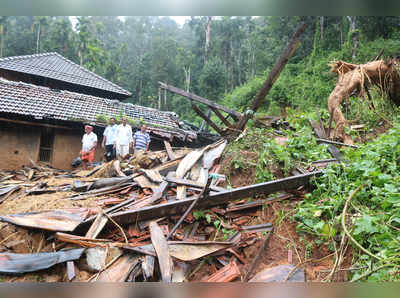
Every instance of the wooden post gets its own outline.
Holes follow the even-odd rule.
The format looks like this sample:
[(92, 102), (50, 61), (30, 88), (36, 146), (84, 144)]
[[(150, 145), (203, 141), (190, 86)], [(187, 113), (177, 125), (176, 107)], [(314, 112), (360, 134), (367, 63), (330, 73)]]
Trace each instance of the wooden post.
[[(307, 25), (303, 23), (297, 30), (286, 49), (282, 54), (272, 69), (268, 77), (256, 95), (249, 107), (249, 109), (255, 113), (262, 104), (266, 96), (269, 92), (283, 69), (298, 46), (300, 41), (299, 40), (300, 35), (303, 33)], [(242, 131), (243, 130), (248, 121), (252, 116), (249, 112), (242, 116), (242, 117), (237, 125), (237, 130)]]
[(229, 127), (232, 125), (219, 111), (219, 110), (213, 107), (210, 107), (211, 109), (223, 123)]
[(202, 118), (212, 127), (213, 127), (216, 132), (221, 135), (223, 134), (223, 131), (213, 122), (199, 109), (196, 105), (192, 104), (192, 107), (195, 112)]
[(158, 110), (161, 110), (161, 88), (159, 88), (158, 91)]
[(171, 160), (175, 160), (176, 158), (175, 153), (174, 153), (170, 144), (168, 141), (164, 140), (164, 144), (169, 158)]
[(242, 114), (234, 110), (225, 107), (217, 103), (213, 102), (208, 99), (204, 98), (192, 93), (184, 91), (184, 90), (178, 88), (167, 84), (162, 82), (157, 82), (159, 83), (161, 88), (177, 94), (188, 98), (191, 100), (199, 102), (204, 104), (210, 107), (213, 107), (220, 110), (232, 115), (234, 117), (240, 117), (243, 115)]
[(191, 204), (189, 207), (184, 213), (175, 225), (170, 232), (167, 237), (167, 241), (173, 235), (176, 230), (187, 216), (193, 209), (196, 204), (203, 196), (203, 194), (206, 198), (208, 195), (209, 188), (212, 180), (212, 176), (209, 176), (207, 180), (206, 184), (200, 193), (196, 198)]
[(167, 93), (165, 89), (164, 92), (164, 109), (167, 110), (168, 110), (167, 107)]

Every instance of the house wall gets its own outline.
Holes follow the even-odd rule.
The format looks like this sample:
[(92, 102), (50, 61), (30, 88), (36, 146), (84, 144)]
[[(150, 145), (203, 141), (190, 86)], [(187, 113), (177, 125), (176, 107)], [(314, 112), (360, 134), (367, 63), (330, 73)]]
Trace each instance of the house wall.
[(12, 170), (17, 169), (25, 165), (29, 165), (30, 163), (29, 159), (37, 161), (39, 152), (40, 136), (41, 131), (39, 127), (31, 127), (26, 125), (14, 124), (0, 121), (0, 170)]
[[(68, 170), (72, 169), (71, 164), (75, 158), (79, 156), (82, 144), (81, 142), (83, 133), (77, 130), (69, 131), (61, 129), (56, 129), (55, 132), (53, 150), (52, 161), (52, 165), (57, 168)], [(101, 147), (102, 134), (96, 133), (98, 137), (98, 145), (95, 152), (95, 162), (98, 162), (102, 160), (105, 152)]]
[[(40, 137), (44, 127), (5, 122), (0, 120), (0, 170), (15, 170), (20, 168), (24, 165), (30, 165), (30, 159), (37, 162), (39, 157), (40, 141)], [(72, 169), (71, 163), (79, 154), (81, 147), (82, 132), (78, 130), (71, 130), (55, 128), (54, 133), (53, 151), (52, 154), (51, 163), (54, 167), (66, 170)], [(96, 149), (95, 156), (95, 162), (103, 160), (104, 150), (100, 147), (102, 135), (97, 131), (99, 144)]]

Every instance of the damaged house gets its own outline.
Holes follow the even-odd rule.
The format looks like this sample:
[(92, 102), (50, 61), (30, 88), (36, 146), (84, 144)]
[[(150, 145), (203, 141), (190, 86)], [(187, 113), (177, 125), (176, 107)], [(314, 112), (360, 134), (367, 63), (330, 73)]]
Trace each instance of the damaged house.
[[(43, 53), (43, 54), (9, 57), (0, 59), (0, 151), (2, 155), (0, 162), (0, 169), (15, 169), (29, 163), (29, 160), (47, 162), (59, 169), (70, 169), (72, 160), (79, 154), (84, 123), (91, 123), (95, 127), (94, 131), (98, 136), (100, 142), (107, 118), (126, 115), (134, 131), (143, 123), (147, 124), (152, 140), (150, 150), (164, 149), (164, 140), (170, 141), (173, 146), (194, 146), (199, 143), (198, 134), (178, 119), (174, 112), (166, 112), (122, 102), (133, 94), (128, 91), (65, 58), (57, 53)], [(95, 161), (101, 160), (104, 152), (99, 145), (96, 151)]]

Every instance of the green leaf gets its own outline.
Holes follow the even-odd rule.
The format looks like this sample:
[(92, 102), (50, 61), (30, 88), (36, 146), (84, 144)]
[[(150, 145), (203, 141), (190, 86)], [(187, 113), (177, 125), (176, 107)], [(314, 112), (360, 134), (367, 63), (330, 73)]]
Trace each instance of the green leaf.
[(210, 214), (206, 214), (205, 217), (207, 222), (210, 223), (211, 223), (212, 219), (211, 220), (211, 215)]
[(379, 231), (377, 226), (376, 223), (377, 220), (376, 217), (372, 217), (368, 215), (364, 215), (356, 222), (355, 227), (357, 228), (355, 228), (353, 233), (356, 235), (363, 234), (361, 233), (371, 234), (375, 233)]
[(201, 211), (197, 211), (196, 209), (193, 213), (193, 215), (196, 221), (197, 220), (201, 218), (204, 218), (205, 216), (203, 212)]

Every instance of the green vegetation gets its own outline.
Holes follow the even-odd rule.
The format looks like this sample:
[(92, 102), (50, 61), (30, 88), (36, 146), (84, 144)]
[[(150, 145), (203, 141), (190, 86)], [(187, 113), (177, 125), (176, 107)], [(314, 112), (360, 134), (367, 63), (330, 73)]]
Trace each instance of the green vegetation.
[[(229, 182), (235, 172), (244, 173), (258, 183), (289, 175), (295, 167), (307, 168), (312, 161), (329, 158), (326, 144), (317, 144), (308, 120), (317, 120), (314, 106), (319, 106), (322, 119), (327, 126), (329, 114), (326, 109), (328, 97), (336, 83), (336, 76), (331, 74), (328, 65), (333, 60), (343, 60), (350, 63), (365, 63), (372, 60), (384, 48), (383, 59), (399, 55), (400, 44), (399, 17), (326, 16), (248, 17), (193, 17), (181, 27), (168, 17), (127, 17), (123, 20), (116, 17), (78, 17), (75, 29), (67, 17), (14, 17), (2, 16), (0, 20), (0, 56), (10, 56), (55, 51), (133, 92), (130, 101), (141, 105), (173, 111), (193, 123), (200, 124), (201, 120), (191, 109), (191, 102), (179, 96), (168, 93), (165, 99), (162, 91), (160, 103), (158, 95), (158, 81), (162, 81), (199, 95), (241, 112), (247, 108), (300, 23), (305, 21), (307, 28), (301, 39), (301, 43), (284, 69), (255, 117), (267, 114), (279, 115), (286, 110), (288, 123), (295, 129), (281, 129), (287, 140), (273, 130), (257, 127), (255, 120), (249, 120), (247, 131), (241, 139), (230, 144), (224, 154), (224, 160), (229, 161), (225, 171)], [(345, 129), (357, 143), (367, 142), (358, 149), (342, 149), (346, 163), (329, 165), (322, 176), (313, 181), (314, 189), (297, 207), (293, 215), (282, 211), (278, 214), (277, 225), (290, 215), (297, 224), (297, 228), (305, 245), (307, 258), (311, 257), (314, 244), (327, 244), (331, 251), (341, 254), (340, 243), (346, 227), (353, 238), (348, 246), (353, 248), (352, 268), (361, 268), (350, 272), (352, 280), (399, 281), (400, 259), (400, 128), (399, 109), (392, 107), (378, 89), (371, 88), (372, 102), (377, 111), (372, 111), (369, 102), (354, 95), (342, 110), (351, 123), (365, 125), (361, 130)], [(233, 231), (224, 228), (221, 218), (212, 211), (194, 211), (195, 219), (203, 220), (217, 229), (216, 238), (226, 239)], [(147, 123), (142, 119), (128, 119), (129, 124), (137, 127), (144, 123), (154, 127), (167, 127)], [(210, 20), (210, 47), (206, 53), (205, 27)], [(97, 115), (96, 122), (109, 122), (106, 115)], [(388, 126), (388, 122), (394, 125), (389, 131), (375, 138)], [(313, 235), (313, 242), (306, 242), (306, 235)], [(124, 115), (120, 114), (116, 116), (118, 123)], [(212, 115), (214, 122), (220, 123), (219, 119)], [(350, 200), (349, 195), (359, 189)]]
[[(400, 117), (397, 109), (391, 119), (395, 126), (372, 141), (360, 145), (359, 149), (347, 148), (342, 150), (345, 162), (341, 164), (331, 164), (324, 171), (324, 175), (313, 180), (314, 190), (300, 202), (291, 218), (297, 225), (297, 229), (306, 246), (306, 257), (310, 258), (314, 242), (318, 245), (324, 243), (334, 252), (339, 249), (341, 239), (343, 235), (342, 219), (345, 202), (351, 192), (360, 187), (360, 189), (351, 200), (346, 211), (346, 227), (356, 242), (377, 257), (373, 257), (362, 251), (351, 240), (349, 245), (353, 250), (352, 267), (361, 269), (352, 271), (351, 279), (355, 280), (386, 281), (399, 281), (398, 271), (400, 267), (400, 153)], [(241, 170), (245, 172), (252, 168), (256, 170), (255, 183), (280, 178), (276, 175), (288, 176), (290, 170), (297, 166), (306, 167), (316, 160), (330, 158), (326, 145), (316, 143), (308, 121), (317, 119), (315, 113), (302, 113), (288, 108), (288, 121), (295, 130), (282, 130), (288, 137), (285, 147), (274, 140), (278, 136), (270, 129), (258, 128), (251, 123), (246, 135), (237, 142), (231, 144), (225, 154), (225, 159), (231, 160), (228, 171)], [(368, 128), (354, 135), (364, 139), (371, 130), (376, 120), (376, 114), (364, 111)], [(320, 111), (326, 125), (330, 116), (325, 108)], [(313, 236), (313, 242), (308, 242), (301, 236), (307, 234)], [(285, 214), (278, 214), (277, 225), (281, 222)], [(253, 152), (255, 155), (247, 155), (243, 152)]]
[[(316, 117), (313, 113), (298, 113), (294, 110), (288, 109), (289, 117), (289, 121), (295, 132), (289, 129), (284, 131), (287, 138), (285, 146), (276, 142), (276, 138), (281, 137), (271, 129), (259, 128), (254, 126), (253, 122), (249, 123), (250, 128), (244, 137), (237, 142), (231, 143), (225, 153), (225, 157), (231, 159), (230, 167), (232, 170), (239, 169), (245, 170), (249, 167), (256, 167), (256, 182), (262, 182), (271, 180), (277, 178), (277, 173), (284, 176), (288, 176), (291, 170), (298, 166), (306, 168), (312, 161), (329, 158), (330, 156), (326, 149), (326, 145), (322, 144), (318, 144), (312, 134), (312, 129), (307, 120)], [(246, 156), (245, 152), (252, 152)], [(326, 113), (328, 111), (322, 110)]]
[[(205, 29), (209, 17), (192, 17), (181, 27), (170, 17), (141, 16), (120, 18), (116, 16), (82, 16), (74, 18), (74, 28), (70, 18), (63, 16), (0, 16), (0, 57), (27, 55), (55, 51), (132, 92), (133, 96), (128, 101), (141, 105), (158, 108), (158, 81), (162, 81), (242, 111), (256, 92), (300, 23), (305, 21), (307, 28), (301, 37), (301, 42), (267, 99), (271, 104), (271, 113), (277, 113), (281, 104), (301, 109), (311, 107), (317, 104), (324, 106), (336, 79), (329, 72), (327, 65), (331, 60), (340, 59), (355, 63), (370, 61), (384, 48), (386, 57), (398, 54), (399, 43), (398, 16), (369, 17), (365, 16), (350, 17), (310, 16), (213, 17), (210, 24), (210, 46), (206, 57), (206, 38)], [(186, 120), (199, 124), (202, 120), (190, 109), (191, 103), (182, 97), (168, 93), (165, 101), (162, 93), (161, 110), (173, 110)], [(356, 35), (358, 39), (357, 57), (352, 60), (353, 39)], [(268, 110), (268, 102), (262, 109)]]
[(342, 220), (344, 204), (351, 192), (358, 188), (361, 188), (353, 197), (348, 208), (346, 225), (355, 240), (375, 257), (370, 256), (356, 248), (352, 263), (355, 268), (365, 268), (356, 271), (353, 276), (354, 280), (361, 275), (382, 265), (387, 266), (365, 278), (371, 281), (399, 281), (400, 255), (399, 245), (400, 237), (400, 214), (399, 210), (400, 202), (400, 125), (398, 121), (393, 128), (379, 138), (364, 145), (357, 149), (347, 149), (345, 153), (346, 163), (334, 165), (325, 170), (324, 175), (314, 181), (315, 189), (304, 201), (299, 204), (294, 218), (298, 223), (298, 231), (314, 234), (328, 243), (341, 238), (343, 234)]

